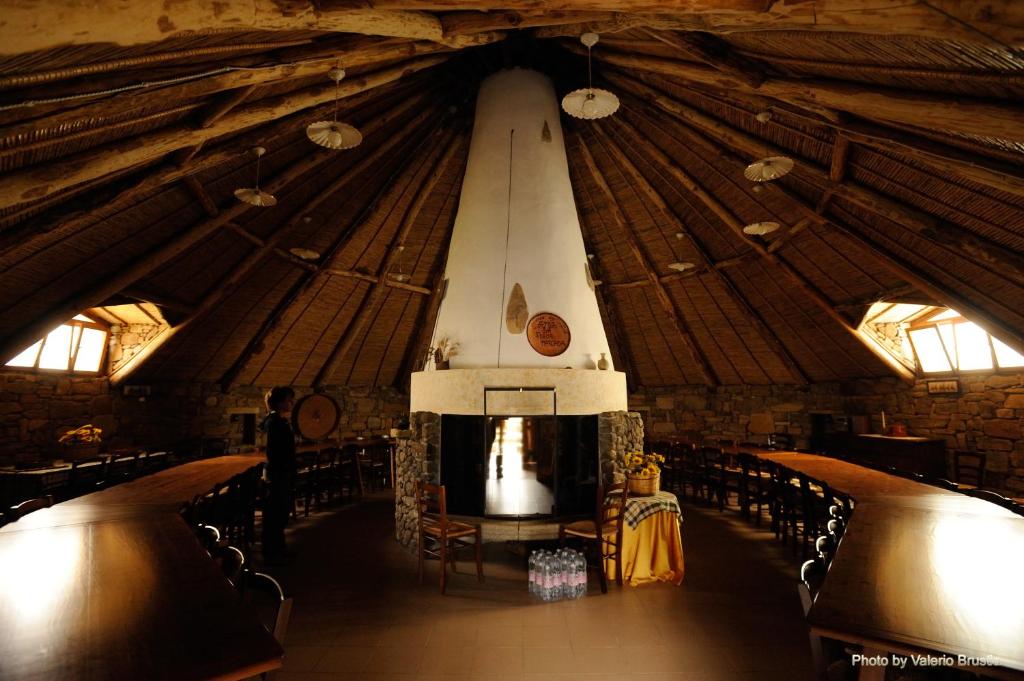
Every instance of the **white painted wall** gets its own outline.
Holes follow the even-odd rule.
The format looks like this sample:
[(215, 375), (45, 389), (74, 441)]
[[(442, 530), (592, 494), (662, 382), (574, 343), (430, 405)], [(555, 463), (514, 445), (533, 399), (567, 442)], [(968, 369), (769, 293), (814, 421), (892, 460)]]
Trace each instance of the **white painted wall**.
[[(611, 355), (594, 293), (588, 285), (585, 270), (587, 261), (570, 183), (563, 136), (559, 121), (560, 109), (553, 86), (547, 77), (531, 70), (515, 69), (497, 73), (483, 81), (478, 96), (472, 142), (446, 269), (447, 292), (439, 310), (433, 340), (446, 336), (460, 342), (459, 354), (451, 359), (452, 368), (517, 367), (593, 368), (603, 352), (611, 364)], [(505, 326), (505, 305), (515, 283), (523, 286), (530, 316), (547, 311), (562, 317), (571, 329), (571, 343), (565, 354), (545, 358), (530, 347), (526, 333), (511, 335)], [(551, 134), (549, 143), (542, 140), (545, 121)], [(511, 189), (509, 193), (511, 155)]]

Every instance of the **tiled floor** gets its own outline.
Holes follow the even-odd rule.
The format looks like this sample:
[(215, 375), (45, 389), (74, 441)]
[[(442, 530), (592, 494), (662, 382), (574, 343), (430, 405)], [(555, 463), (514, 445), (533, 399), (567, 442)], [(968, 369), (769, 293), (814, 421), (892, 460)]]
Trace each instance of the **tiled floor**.
[(522, 545), (488, 544), (484, 584), (477, 583), (468, 561), (451, 580), (446, 597), (437, 594), (437, 563), (429, 563), (426, 584), (416, 583), (416, 562), (392, 540), (392, 501), (381, 497), (345, 509), (313, 515), (290, 531), (290, 546), (300, 553), (289, 566), (274, 571), (295, 599), (284, 669), (276, 674), (278, 681), (388, 680), (593, 681), (636, 679), (643, 681), (800, 681), (813, 678), (806, 631), (794, 585), (798, 564), (763, 530), (754, 531), (732, 514), (685, 504), (683, 535), (687, 572), (682, 586), (614, 587), (602, 596), (592, 574), (590, 594), (582, 600), (547, 604), (532, 601), (527, 592), (523, 556), (513, 551)]

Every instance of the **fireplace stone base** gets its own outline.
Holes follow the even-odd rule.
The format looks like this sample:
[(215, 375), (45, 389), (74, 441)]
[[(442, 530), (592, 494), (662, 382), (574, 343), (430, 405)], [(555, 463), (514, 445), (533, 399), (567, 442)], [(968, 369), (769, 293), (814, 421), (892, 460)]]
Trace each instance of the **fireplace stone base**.
[[(397, 438), (395, 459), (395, 524), (397, 541), (412, 553), (416, 547), (417, 520), (415, 485), (417, 480), (436, 483), (440, 482), (441, 415), (433, 412), (412, 412), (409, 421), (409, 431), (406, 436)], [(626, 452), (642, 450), (644, 437), (643, 422), (639, 412), (615, 411), (598, 414), (598, 427), (599, 464), (603, 481), (607, 483), (624, 477), (623, 459)]]

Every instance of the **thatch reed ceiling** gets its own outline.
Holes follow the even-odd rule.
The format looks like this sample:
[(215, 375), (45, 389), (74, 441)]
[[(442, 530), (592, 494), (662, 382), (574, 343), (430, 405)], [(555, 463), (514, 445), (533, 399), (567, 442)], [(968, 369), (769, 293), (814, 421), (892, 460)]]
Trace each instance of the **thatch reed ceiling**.
[[(592, 0), (558, 3), (497, 1), (268, 2), (87, 3), (36, 0), (5, 9), (0, 28), (0, 346), (6, 358), (83, 309), (114, 300), (145, 300), (159, 305), (175, 326), (165, 342), (133, 365), (132, 380), (212, 381), (224, 384), (403, 385), (421, 363), (432, 323), (466, 158), (476, 83), (499, 67), (524, 64), (551, 74), (561, 94), (580, 85), (586, 69), (577, 36), (586, 29), (603, 32), (594, 56), (596, 78), (623, 99), (618, 115), (597, 123), (564, 118), (573, 187), (616, 364), (635, 386), (801, 383), (892, 373), (853, 333), (866, 306), (879, 299), (925, 301), (954, 307), (1020, 351), (1024, 345), (1024, 9), (1014, 1), (912, 3), (880, 9), (865, 0), (765, 3), (759, 0)], [(362, 129), (366, 140), (353, 151), (330, 152), (307, 142), (304, 125), (331, 115), (334, 90), (325, 73), (337, 63), (345, 67), (340, 116)], [(741, 173), (751, 159), (779, 153), (796, 159), (795, 171), (757, 192)], [(252, 146), (263, 145), (262, 185), (280, 199), (272, 209), (237, 203), (232, 190), (253, 183)], [(762, 238), (742, 233), (743, 224), (775, 219), (784, 229)], [(304, 262), (288, 250), (310, 248), (322, 257)], [(386, 276), (400, 265), (411, 277), (403, 283)], [(668, 266), (682, 260), (697, 266), (683, 273)]]

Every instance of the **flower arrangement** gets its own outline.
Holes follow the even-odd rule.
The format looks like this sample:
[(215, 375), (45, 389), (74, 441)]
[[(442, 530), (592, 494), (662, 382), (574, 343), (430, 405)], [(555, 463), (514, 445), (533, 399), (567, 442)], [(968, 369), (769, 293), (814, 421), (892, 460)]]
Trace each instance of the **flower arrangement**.
[(457, 355), (460, 347), (459, 343), (451, 339), (447, 336), (442, 336), (433, 347), (428, 350), (428, 362), (431, 358), (434, 360), (436, 368), (447, 368), (450, 358)]
[(91, 424), (87, 424), (78, 428), (67, 431), (58, 440), (59, 444), (70, 447), (90, 445), (99, 445), (101, 439), (102, 429)]
[(630, 452), (625, 454), (625, 462), (628, 475), (635, 477), (652, 477), (660, 474), (660, 468), (659, 464), (664, 463), (665, 457), (659, 454), (652, 452), (648, 453), (640, 452)]

